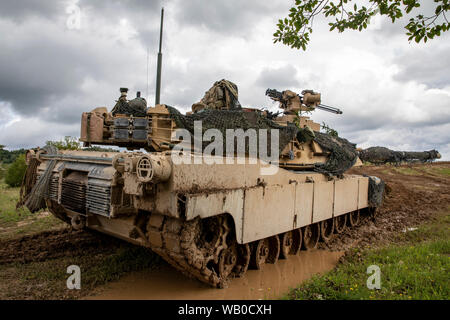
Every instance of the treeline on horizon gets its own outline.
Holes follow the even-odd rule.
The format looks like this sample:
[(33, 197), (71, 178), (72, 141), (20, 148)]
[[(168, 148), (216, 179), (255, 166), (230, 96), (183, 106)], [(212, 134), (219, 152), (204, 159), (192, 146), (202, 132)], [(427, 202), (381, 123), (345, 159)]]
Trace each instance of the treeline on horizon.
[(9, 164), (13, 163), (20, 155), (25, 154), (27, 150), (22, 148), (20, 149), (10, 151), (4, 149), (4, 146), (0, 145), (0, 163)]
[[(22, 148), (15, 150), (6, 150), (4, 145), (0, 145), (0, 183), (4, 182), (10, 187), (16, 187), (20, 186), (26, 170), (25, 155), (27, 150)], [(119, 150), (94, 146), (83, 148), (81, 142), (76, 138), (66, 136), (63, 140), (57, 141), (47, 141), (45, 145), (55, 147), (59, 150), (80, 150), (93, 151), (114, 152), (118, 152)]]
[[(118, 152), (119, 150), (113, 148), (109, 148), (94, 146), (83, 148), (81, 142), (77, 138), (66, 136), (63, 140), (57, 141), (47, 141), (45, 145), (50, 145), (55, 147), (61, 150), (82, 150), (91, 151), (114, 152)], [(6, 146), (0, 144), (0, 164), (10, 164), (14, 162), (20, 155), (24, 155), (28, 149), (22, 149), (24, 148), (9, 151), (5, 149)]]

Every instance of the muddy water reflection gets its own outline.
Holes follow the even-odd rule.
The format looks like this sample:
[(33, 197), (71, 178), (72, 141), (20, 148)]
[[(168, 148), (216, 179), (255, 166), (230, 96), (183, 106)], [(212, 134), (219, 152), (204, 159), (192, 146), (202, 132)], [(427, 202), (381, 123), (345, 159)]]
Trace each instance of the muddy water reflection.
[(212, 299), (264, 299), (277, 298), (285, 294), (289, 289), (310, 278), (313, 274), (325, 272), (334, 268), (343, 252), (313, 251), (311, 252), (302, 252), (297, 256), (290, 256), (288, 260), (281, 260), (275, 265), (268, 264), (264, 266), (262, 270), (249, 270), (243, 278), (234, 279), (227, 289), (213, 289), (195, 280), (188, 279), (174, 269), (166, 265), (157, 270), (134, 273), (123, 278), (117, 282), (110, 284), (100, 294), (88, 299)]

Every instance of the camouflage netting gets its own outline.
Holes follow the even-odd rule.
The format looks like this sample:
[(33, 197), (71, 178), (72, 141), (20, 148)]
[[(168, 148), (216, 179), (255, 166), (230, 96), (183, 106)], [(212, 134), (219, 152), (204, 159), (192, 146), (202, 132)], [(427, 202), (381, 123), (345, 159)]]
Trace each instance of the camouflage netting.
[(420, 152), (394, 151), (384, 147), (377, 146), (362, 150), (359, 153), (361, 160), (367, 162), (384, 164), (387, 163), (393, 163), (397, 164), (401, 162), (429, 162), (434, 160), (440, 158), (440, 154), (437, 150), (433, 150)]
[(314, 140), (319, 144), (323, 150), (331, 153), (327, 160), (324, 164), (316, 164), (315, 171), (335, 175), (340, 175), (352, 167), (356, 162), (358, 158), (357, 150), (355, 149), (356, 145), (351, 143), (346, 139), (335, 137), (325, 133), (315, 132), (315, 136)]
[[(258, 132), (257, 137), (257, 149), (259, 145), (259, 129), (267, 129), (267, 145), (266, 150), (255, 150), (259, 154), (267, 154), (270, 158), (271, 130), (275, 129), (279, 132), (278, 150), (280, 155), (289, 142), (296, 139), (301, 143), (307, 143), (314, 139), (324, 150), (331, 153), (326, 163), (319, 163), (315, 165), (315, 171), (327, 174), (340, 175), (353, 166), (357, 159), (357, 152), (354, 145), (344, 139), (333, 137), (327, 134), (312, 131), (309, 127), (299, 128), (293, 123), (286, 126), (281, 126), (261, 113), (243, 110), (238, 100), (238, 87), (230, 81), (223, 79), (215, 83), (205, 94), (201, 101), (192, 106), (193, 114), (183, 115), (175, 108), (167, 106), (171, 117), (175, 122), (178, 128), (184, 128), (194, 135), (194, 121), (202, 121), (202, 137), (207, 129), (217, 129), (222, 133), (222, 137), (226, 137), (226, 129), (254, 129)], [(245, 153), (249, 154), (249, 143), (246, 139), (245, 148)], [(212, 142), (203, 140), (202, 145), (203, 149)], [(223, 152), (226, 153), (226, 142), (224, 138), (223, 145)], [(235, 140), (235, 150), (237, 149)]]
[(441, 157), (441, 156), (437, 150), (424, 151), (420, 152), (408, 151), (396, 151), (383, 147), (372, 147), (360, 151), (359, 156), (362, 161), (375, 163), (378, 164), (392, 163), (397, 164), (403, 162), (430, 162)]
[(418, 152), (413, 152), (403, 151), (403, 161), (410, 162), (418, 161), (421, 162), (430, 162), (436, 159), (442, 158), (441, 157), (441, 156), (437, 150), (432, 150), (428, 151)]
[(401, 155), (399, 152), (393, 151), (387, 148), (383, 147), (373, 147), (366, 149), (359, 152), (360, 159), (365, 162), (381, 163), (385, 163), (389, 162), (393, 163), (402, 161), (401, 160)]
[(371, 176), (369, 176), (369, 193), (368, 198), (369, 206), (372, 207), (378, 207), (382, 204), (383, 196), (385, 188), (385, 184), (384, 181), (377, 177)]
[[(240, 110), (216, 110), (208, 109), (189, 115), (183, 115), (175, 108), (167, 106), (170, 113), (170, 117), (174, 120), (178, 128), (184, 128), (194, 135), (194, 121), (202, 121), (202, 137), (207, 129), (217, 129), (221, 132), (223, 137), (226, 137), (226, 129), (236, 129), (240, 128), (245, 131), (249, 129), (267, 129), (267, 137), (268, 145), (270, 145), (271, 129), (279, 129), (279, 154), (284, 148), (295, 136), (298, 130), (294, 125), (290, 126), (281, 126), (259, 113), (255, 112), (247, 112)], [(212, 142), (207, 141), (203, 141), (203, 149)], [(224, 153), (226, 149), (226, 141), (224, 141)], [(247, 142), (245, 152), (249, 152)], [(269, 147), (267, 153), (270, 155)]]
[[(225, 136), (226, 129), (235, 129), (240, 128), (244, 130), (251, 129), (267, 129), (268, 137), (267, 142), (270, 146), (270, 130), (275, 129), (279, 129), (279, 152), (281, 152), (290, 141), (298, 137), (302, 137), (300, 142), (304, 141), (305, 137), (311, 137), (311, 130), (298, 128), (293, 124), (286, 126), (281, 126), (258, 112), (248, 112), (240, 110), (206, 110), (188, 115), (182, 115), (177, 109), (168, 106), (170, 116), (175, 122), (178, 128), (184, 128), (194, 135), (194, 121), (202, 121), (202, 134), (207, 130), (212, 128), (217, 129)], [(336, 138), (324, 133), (314, 132), (314, 140), (326, 151), (331, 153), (326, 163), (319, 163), (315, 165), (315, 171), (322, 173), (336, 175), (340, 175), (353, 166), (357, 159), (357, 153), (355, 145), (342, 138)], [(203, 141), (203, 149), (211, 143), (207, 141)], [(248, 152), (248, 145), (246, 142), (246, 152)], [(271, 150), (267, 147), (269, 156)], [(224, 153), (226, 143), (224, 140)]]
[(125, 99), (119, 99), (114, 107), (111, 112), (114, 117), (117, 114), (122, 114), (130, 116), (131, 115), (135, 117), (145, 117), (146, 115), (146, 100), (143, 98), (138, 97), (130, 101), (126, 101)]

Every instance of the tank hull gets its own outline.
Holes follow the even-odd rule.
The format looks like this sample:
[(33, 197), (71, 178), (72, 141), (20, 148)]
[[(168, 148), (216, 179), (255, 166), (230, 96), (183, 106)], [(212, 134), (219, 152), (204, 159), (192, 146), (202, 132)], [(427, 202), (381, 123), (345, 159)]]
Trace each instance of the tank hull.
[[(51, 174), (49, 191), (45, 198), (47, 206), (55, 216), (72, 224), (76, 229), (89, 228), (140, 245), (149, 247), (182, 272), (216, 287), (224, 287), (230, 278), (244, 274), (249, 266), (259, 268), (264, 263), (276, 262), (277, 258), (296, 253), (300, 248), (311, 249), (316, 245), (327, 224), (334, 230), (334, 225), (340, 218), (371, 211), (369, 200), (369, 177), (346, 175), (330, 177), (315, 172), (286, 170), (260, 161), (253, 163), (248, 159), (234, 158), (233, 163), (213, 157), (207, 158), (190, 154), (184, 158), (186, 163), (175, 164), (171, 154), (113, 153), (96, 154), (78, 151), (65, 153), (55, 156), (40, 156), (41, 163), (37, 173), (38, 177), (44, 174), (51, 161), (56, 161)], [(165, 165), (170, 174), (160, 172), (165, 181), (144, 182), (137, 168), (139, 161), (144, 156)], [(261, 174), (265, 170), (272, 169), (272, 174)]]

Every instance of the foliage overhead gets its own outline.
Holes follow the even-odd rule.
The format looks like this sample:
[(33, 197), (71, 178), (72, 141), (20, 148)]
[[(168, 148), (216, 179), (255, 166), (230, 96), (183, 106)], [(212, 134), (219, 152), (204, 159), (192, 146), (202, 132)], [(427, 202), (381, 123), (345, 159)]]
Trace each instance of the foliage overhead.
[[(290, 9), (288, 17), (279, 20), (276, 32), (273, 34), (274, 38), (274, 43), (280, 42), (293, 48), (306, 50), (306, 47), (310, 40), (310, 35), (313, 31), (313, 22), (316, 17), (322, 15), (327, 18), (331, 18), (334, 20), (328, 23), (331, 31), (336, 30), (342, 32), (348, 29), (361, 31), (366, 28), (370, 23), (370, 19), (376, 15), (386, 16), (391, 19), (392, 23), (403, 16), (412, 13), (413, 9), (419, 10), (420, 6), (420, 0), (366, 0), (367, 6), (355, 3), (358, 1), (346, 0), (295, 0), (295, 5)], [(413, 40), (418, 43), (422, 41), (425, 42), (439, 36), (450, 29), (450, 24), (445, 13), (450, 10), (450, 0), (426, 0), (434, 3), (434, 13), (427, 15), (422, 12), (418, 12), (415, 16), (411, 17), (405, 27), (407, 36), (409, 41)]]

